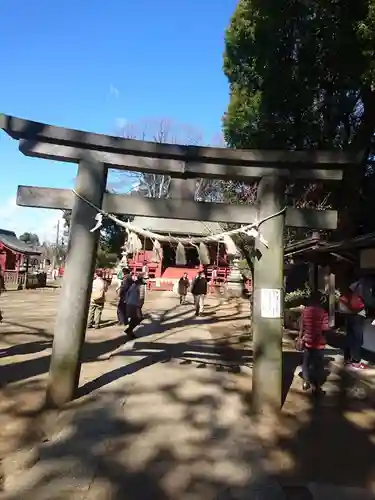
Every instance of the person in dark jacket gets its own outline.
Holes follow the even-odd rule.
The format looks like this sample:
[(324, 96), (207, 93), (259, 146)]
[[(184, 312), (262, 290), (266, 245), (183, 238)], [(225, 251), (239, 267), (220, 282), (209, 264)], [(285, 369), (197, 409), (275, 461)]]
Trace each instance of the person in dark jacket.
[(196, 277), (193, 281), (191, 289), (191, 292), (194, 298), (195, 310), (195, 315), (197, 316), (202, 315), (204, 307), (204, 302), (208, 287), (207, 280), (203, 271), (199, 271), (198, 275)]
[(134, 282), (134, 281), (129, 269), (124, 268), (122, 271), (123, 273), (123, 278), (121, 282), (120, 286), (118, 290), (118, 296), (119, 298), (117, 308), (117, 316), (119, 325), (128, 325), (128, 317), (126, 303), (126, 298), (127, 292)]
[(187, 273), (184, 273), (182, 277), (180, 279), (178, 283), (178, 292), (179, 296), (180, 304), (185, 304), (186, 302), (186, 298), (187, 294), (190, 284)]
[(142, 273), (140, 273), (135, 280), (132, 285), (128, 290), (126, 294), (127, 315), (130, 318), (128, 328), (126, 331), (128, 337), (135, 339), (133, 331), (142, 321), (143, 317), (142, 310), (145, 300), (146, 292), (146, 281)]

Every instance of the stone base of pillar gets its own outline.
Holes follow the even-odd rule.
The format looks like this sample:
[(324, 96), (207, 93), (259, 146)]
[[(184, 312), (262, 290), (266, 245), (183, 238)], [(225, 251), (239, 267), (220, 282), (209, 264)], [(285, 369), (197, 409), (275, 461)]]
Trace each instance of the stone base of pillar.
[(230, 297), (242, 297), (244, 292), (244, 284), (242, 274), (238, 266), (238, 259), (235, 259), (232, 264), (231, 270), (229, 275), (227, 279), (227, 295)]

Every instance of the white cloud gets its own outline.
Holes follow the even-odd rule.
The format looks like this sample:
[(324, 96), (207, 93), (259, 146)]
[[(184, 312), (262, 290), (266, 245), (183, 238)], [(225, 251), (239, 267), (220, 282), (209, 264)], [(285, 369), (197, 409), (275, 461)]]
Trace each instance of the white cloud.
[(46, 241), (54, 242), (56, 238), (57, 224), (60, 219), (60, 237), (63, 234), (64, 228), (61, 211), (35, 208), (31, 208), (21, 207), (16, 205), (16, 197), (10, 197), (4, 204), (0, 205), (0, 228), (14, 231), (18, 237), (25, 232), (29, 232), (37, 234), (41, 242)]
[(116, 98), (118, 98), (120, 96), (120, 92), (119, 89), (112, 84), (110, 84), (109, 90), (110, 94), (114, 96)]

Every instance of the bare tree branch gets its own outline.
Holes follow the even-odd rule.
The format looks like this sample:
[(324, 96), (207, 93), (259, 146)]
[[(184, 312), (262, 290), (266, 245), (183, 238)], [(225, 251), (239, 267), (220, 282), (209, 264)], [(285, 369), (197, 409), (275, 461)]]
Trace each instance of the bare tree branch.
[[(203, 145), (203, 134), (198, 130), (188, 125), (182, 124), (166, 118), (159, 119), (147, 119), (143, 120), (138, 123), (129, 123), (123, 126), (118, 133), (121, 137), (173, 144), (199, 145)], [(167, 197), (171, 179), (169, 176), (154, 174), (127, 172), (115, 172), (115, 181), (111, 183), (111, 188), (120, 192), (138, 191), (139, 194), (146, 197), (160, 198)], [(217, 194), (220, 184), (216, 181), (198, 180), (197, 185), (196, 198), (202, 200), (213, 201), (217, 199)]]

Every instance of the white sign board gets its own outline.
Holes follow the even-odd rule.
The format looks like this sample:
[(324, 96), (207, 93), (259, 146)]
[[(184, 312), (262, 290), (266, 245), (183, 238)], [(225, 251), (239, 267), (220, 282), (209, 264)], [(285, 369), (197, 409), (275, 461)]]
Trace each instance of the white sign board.
[(276, 319), (281, 318), (281, 289), (261, 289), (261, 317), (264, 318)]

